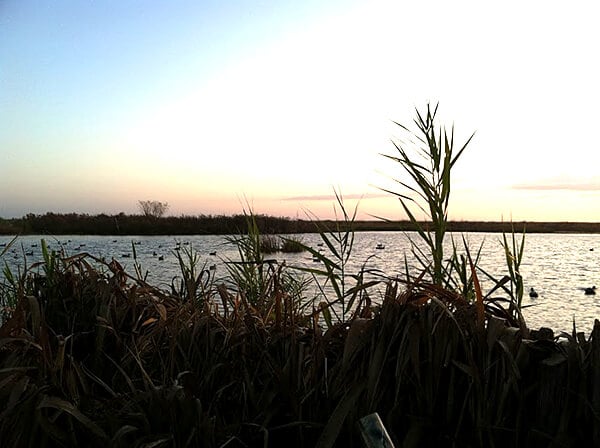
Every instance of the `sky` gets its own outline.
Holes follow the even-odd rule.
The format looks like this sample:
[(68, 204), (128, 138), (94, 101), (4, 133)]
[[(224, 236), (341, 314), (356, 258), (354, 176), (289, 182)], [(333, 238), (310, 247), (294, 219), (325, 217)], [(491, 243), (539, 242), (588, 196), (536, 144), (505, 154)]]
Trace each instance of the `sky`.
[(307, 0), (303, 1), (99, 0), (0, 0), (0, 218), (20, 217), (28, 213), (139, 213), (138, 200), (169, 202), (169, 215), (234, 214), (247, 210), (276, 216), (332, 218), (336, 212), (334, 192), (340, 192), (350, 213), (357, 206), (359, 218), (405, 219), (397, 198), (383, 189), (406, 193), (398, 182), (408, 179), (398, 164), (383, 156), (398, 154), (392, 142), (402, 137), (397, 121), (411, 128), (415, 112), (439, 103), (438, 124), (454, 131), (457, 145), (476, 133), (453, 170), (449, 218), (457, 220), (600, 221), (600, 148), (596, 137), (600, 115), (600, 65), (597, 54), (600, 30), (596, 23), (600, 7), (591, 1), (385, 1)]

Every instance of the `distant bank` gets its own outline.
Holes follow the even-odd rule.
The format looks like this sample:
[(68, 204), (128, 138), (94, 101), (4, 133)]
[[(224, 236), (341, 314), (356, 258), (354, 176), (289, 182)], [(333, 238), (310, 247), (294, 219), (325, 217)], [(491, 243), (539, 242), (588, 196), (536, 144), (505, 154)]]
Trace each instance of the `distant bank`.
[[(523, 221), (517, 222), (466, 221), (449, 221), (447, 231), (452, 232), (476, 232), (497, 233), (506, 232), (510, 233), (513, 230), (518, 233), (526, 232), (527, 233), (600, 233), (600, 223), (580, 222), (527, 222)], [(355, 223), (355, 229), (359, 231), (408, 231), (415, 230), (414, 226), (408, 221), (380, 222), (382, 221), (360, 221)], [(424, 222), (420, 224), (427, 229), (427, 223)]]
[[(246, 231), (248, 216), (242, 214), (230, 216), (207, 215), (151, 218), (140, 215), (128, 215), (121, 213), (117, 215), (107, 215), (65, 214), (48, 213), (41, 215), (30, 214), (20, 218), (4, 219), (0, 218), (0, 235), (33, 234), (64, 235), (72, 234), (99, 235), (179, 235), (238, 234)], [(515, 232), (537, 233), (600, 233), (600, 223), (582, 222), (514, 222), (458, 221), (448, 222), (448, 232), (510, 232), (513, 228)], [(330, 220), (317, 221), (301, 220), (263, 215), (258, 215), (253, 217), (262, 233), (283, 234), (316, 232), (318, 228), (333, 228), (337, 225), (344, 225)], [(397, 221), (367, 220), (353, 222), (353, 228), (357, 231), (411, 231), (416, 229), (409, 221)], [(427, 229), (427, 222), (421, 224)]]

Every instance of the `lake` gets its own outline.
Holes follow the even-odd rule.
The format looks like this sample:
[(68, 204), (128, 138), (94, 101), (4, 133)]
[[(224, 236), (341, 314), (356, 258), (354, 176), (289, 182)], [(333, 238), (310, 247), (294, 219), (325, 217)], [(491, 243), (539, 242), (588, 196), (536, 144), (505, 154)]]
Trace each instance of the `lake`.
[[(596, 234), (530, 234), (526, 236), (525, 249), (521, 270), (525, 285), (524, 308), (523, 313), (530, 328), (549, 327), (557, 331), (571, 332), (574, 318), (579, 331), (590, 332), (595, 318), (600, 318), (600, 295), (585, 295), (582, 288), (600, 285), (600, 235)], [(59, 237), (44, 237), (52, 250), (63, 246), (68, 256), (83, 252), (110, 260), (113, 256), (130, 274), (134, 275), (134, 260), (132, 254), (132, 244), (144, 272), (148, 271), (148, 282), (156, 286), (166, 288), (179, 271), (175, 248), (192, 248), (198, 253), (201, 265), (213, 266), (212, 274), (218, 279), (227, 275), (225, 260), (238, 260), (237, 249), (223, 236), (96, 236), (64, 235)], [(409, 236), (416, 239), (416, 234), (400, 232), (358, 232), (355, 236), (354, 250), (347, 269), (347, 273), (357, 273), (363, 264), (370, 269), (378, 269), (391, 277), (403, 274), (405, 254), (411, 260)], [(498, 279), (507, 273), (504, 251), (501, 244), (502, 235), (494, 233), (472, 233), (464, 235), (473, 255), (483, 242), (479, 266)], [(22, 236), (2, 258), (13, 270), (41, 260), (41, 235)], [(308, 252), (298, 254), (278, 253), (266, 256), (287, 264), (318, 267)], [(318, 233), (291, 236), (316, 249), (324, 250)], [(462, 248), (462, 234), (447, 235), (447, 254), (451, 253), (451, 237)], [(481, 274), (480, 279), (485, 293), (493, 284)], [(11, 239), (9, 236), (0, 236), (0, 252)], [(528, 291), (533, 286), (540, 296), (535, 299), (529, 298)], [(385, 248), (377, 249), (378, 243)]]

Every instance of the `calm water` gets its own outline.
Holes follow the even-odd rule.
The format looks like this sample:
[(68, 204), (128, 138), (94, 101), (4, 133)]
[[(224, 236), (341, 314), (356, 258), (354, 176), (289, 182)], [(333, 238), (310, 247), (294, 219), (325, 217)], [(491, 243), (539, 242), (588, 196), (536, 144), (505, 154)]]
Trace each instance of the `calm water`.
[[(600, 318), (600, 295), (585, 295), (582, 288), (600, 284), (600, 235), (572, 234), (532, 234), (526, 236), (525, 252), (521, 268), (526, 292), (523, 305), (533, 305), (523, 310), (525, 317), (530, 327), (548, 326), (558, 331), (571, 331), (574, 318), (578, 330), (590, 333), (595, 318)], [(134, 243), (139, 263), (148, 274), (149, 283), (166, 288), (179, 271), (174, 251), (179, 244), (181, 248), (192, 247), (198, 252), (201, 265), (214, 266), (213, 274), (218, 278), (226, 275), (225, 260), (238, 258), (236, 248), (228, 244), (223, 236), (153, 236), (149, 237), (121, 236), (63, 236), (59, 238), (45, 237), (51, 248), (58, 249), (60, 243), (70, 255), (85, 252), (110, 260), (113, 256), (133, 275), (132, 243)], [(353, 255), (347, 272), (356, 273), (364, 263), (369, 268), (378, 269), (390, 276), (402, 275), (404, 268), (404, 254), (408, 255), (410, 262), (410, 244), (406, 235), (399, 232), (362, 232), (356, 234)], [(466, 236), (471, 252), (475, 253), (483, 241), (483, 248), (479, 265), (498, 279), (507, 273), (500, 234), (471, 233)], [(14, 269), (41, 260), (40, 236), (21, 237), (2, 258)], [(298, 254), (276, 254), (270, 257), (281, 262), (285, 260), (288, 265), (299, 264), (318, 267), (308, 252)], [(306, 244), (322, 250), (319, 236), (314, 233), (297, 236)], [(539, 294), (538, 299), (530, 299), (526, 293), (533, 286)], [(9, 242), (12, 238), (0, 235), (0, 252), (4, 249), (1, 245)], [(457, 245), (462, 246), (461, 235), (453, 235)], [(484, 290), (492, 285), (481, 277)], [(376, 249), (377, 244), (385, 245), (385, 249)], [(448, 250), (451, 243), (448, 237)]]

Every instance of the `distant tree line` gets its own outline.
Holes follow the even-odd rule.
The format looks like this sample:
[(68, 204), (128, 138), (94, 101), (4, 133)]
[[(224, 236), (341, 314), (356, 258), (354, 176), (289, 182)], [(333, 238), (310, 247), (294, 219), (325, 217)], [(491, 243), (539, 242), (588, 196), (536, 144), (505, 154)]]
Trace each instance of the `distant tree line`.
[[(0, 234), (44, 234), (59, 235), (76, 234), (99, 235), (148, 235), (237, 234), (245, 232), (247, 228), (247, 216), (243, 214), (229, 216), (215, 215), (184, 216), (174, 217), (160, 217), (141, 215), (128, 215), (121, 213), (114, 215), (100, 214), (94, 215), (70, 213), (66, 214), (48, 213), (42, 215), (28, 214), (22, 218), (6, 219), (0, 219)], [(315, 231), (315, 224), (309, 221), (299, 220), (292, 220), (288, 218), (258, 215), (254, 217), (261, 232), (281, 234), (286, 233), (302, 233)]]
[[(5, 235), (30, 234), (69, 235), (189, 235), (206, 234), (219, 235), (244, 233), (247, 229), (247, 216), (243, 214), (231, 215), (166, 216), (160, 217), (141, 215), (129, 215), (122, 213), (114, 215), (101, 214), (95, 215), (71, 213), (63, 214), (49, 212), (41, 215), (29, 214), (21, 218), (0, 219), (0, 234)], [(567, 233), (600, 233), (600, 223), (587, 222), (522, 222), (452, 221), (448, 224), (448, 231), (461, 233), (472, 232), (507, 232), (546, 233), (562, 232)], [(261, 233), (267, 234), (311, 233), (326, 228), (333, 229), (339, 226), (342, 231), (344, 225), (330, 220), (312, 221), (262, 215), (253, 216)], [(414, 226), (408, 221), (356, 221), (351, 225), (354, 231), (414, 231)], [(427, 229), (427, 223), (421, 223)]]

